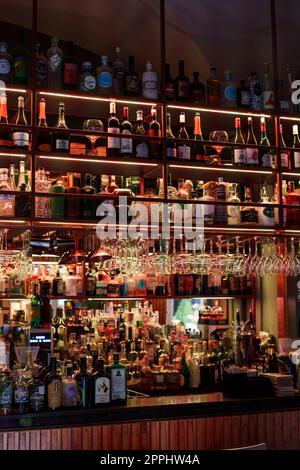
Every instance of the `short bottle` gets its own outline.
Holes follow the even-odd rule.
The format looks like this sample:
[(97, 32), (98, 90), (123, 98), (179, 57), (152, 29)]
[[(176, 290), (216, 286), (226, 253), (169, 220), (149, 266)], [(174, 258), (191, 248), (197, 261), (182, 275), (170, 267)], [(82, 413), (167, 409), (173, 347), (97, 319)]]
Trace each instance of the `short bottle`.
[(79, 403), (79, 399), (78, 384), (76, 380), (73, 376), (73, 366), (71, 363), (67, 365), (66, 374), (62, 381), (62, 406), (65, 408), (72, 408), (77, 407)]
[(126, 95), (131, 96), (138, 96), (139, 94), (139, 76), (135, 69), (134, 56), (130, 55), (128, 59), (128, 71), (125, 78), (125, 91)]
[(230, 71), (225, 71), (224, 74), (224, 78), (222, 84), (222, 105), (227, 108), (232, 108), (236, 106), (236, 84), (232, 79), (232, 75)]
[(142, 78), (142, 89), (143, 97), (147, 99), (151, 99), (155, 100), (158, 99), (158, 78), (157, 74), (153, 69), (152, 63), (149, 60), (146, 65), (146, 71), (143, 73)]
[[(227, 209), (226, 205), (218, 204), (216, 204), (215, 207), (214, 219), (214, 223), (220, 225), (227, 225)], [(222, 201), (226, 201), (227, 200), (226, 189), (226, 184), (223, 179), (222, 177), (219, 177), (215, 188), (216, 200), (217, 201), (221, 203)]]
[(180, 59), (178, 64), (179, 70), (178, 75), (175, 80), (176, 86), (176, 97), (178, 101), (188, 101), (189, 99), (189, 80), (187, 76), (185, 76), (184, 67), (184, 61)]
[(240, 223), (240, 208), (238, 204), (241, 202), (239, 197), (238, 196), (237, 191), (237, 187), (236, 183), (232, 183), (230, 186), (230, 195), (228, 199), (228, 202), (234, 203), (236, 205), (228, 205), (227, 208), (227, 215), (228, 225), (239, 225)]
[(0, 80), (4, 81), (7, 84), (11, 82), (12, 70), (12, 60), (11, 56), (8, 52), (8, 46), (6, 42), (1, 42), (0, 45)]
[(237, 89), (237, 107), (240, 108), (244, 108), (249, 109), (250, 103), (250, 98), (249, 89), (247, 85), (246, 84), (245, 80), (241, 80), (240, 83), (239, 87)]
[(47, 86), (48, 82), (48, 62), (46, 57), (44, 53), (44, 49), (42, 45), (43, 44), (37, 44), (36, 49), (36, 78), (37, 86), (41, 87), (46, 86)]
[(113, 70), (108, 61), (108, 56), (101, 56), (101, 64), (97, 69), (97, 75), (96, 73), (97, 81), (97, 86), (98, 92), (102, 95), (108, 96), (112, 95), (113, 91)]
[(267, 191), (267, 186), (265, 182), (262, 187), (261, 194), (261, 204), (265, 204), (265, 206), (263, 207), (259, 207), (258, 216), (258, 221), (260, 225), (267, 226), (273, 226), (274, 224), (274, 208), (271, 203), (268, 196)]
[(82, 63), (82, 72), (78, 80), (79, 84), (78, 87), (80, 91), (89, 93), (93, 93), (95, 92), (97, 83), (96, 82), (96, 78), (94, 74), (93, 75), (93, 70), (91, 62), (87, 61), (86, 61)]
[(104, 365), (104, 359), (101, 358), (97, 360), (96, 364), (97, 370), (92, 376), (92, 407), (99, 407), (110, 403), (111, 399), (111, 376), (105, 372)]
[(119, 359), (119, 354), (115, 353), (113, 356), (113, 364), (108, 366), (108, 370), (110, 374), (111, 382), (111, 404), (126, 404), (127, 398), (127, 392), (126, 371), (126, 367), (122, 364), (120, 364)]
[(252, 198), (252, 193), (250, 185), (245, 186), (245, 193), (244, 204), (241, 208), (240, 214), (241, 218), (241, 223), (245, 225), (254, 225), (258, 224), (258, 211), (257, 207), (253, 206), (252, 203), (253, 203)]
[(35, 412), (39, 412), (44, 411), (45, 407), (45, 384), (39, 373), (39, 367), (36, 363), (32, 368), (32, 379), (29, 383), (29, 398), (30, 410)]

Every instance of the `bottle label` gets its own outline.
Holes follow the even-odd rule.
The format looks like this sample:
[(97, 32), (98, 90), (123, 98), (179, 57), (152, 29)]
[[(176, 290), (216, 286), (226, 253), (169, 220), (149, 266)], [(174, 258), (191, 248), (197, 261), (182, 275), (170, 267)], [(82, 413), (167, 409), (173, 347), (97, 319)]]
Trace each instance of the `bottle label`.
[(51, 72), (56, 72), (60, 66), (62, 61), (61, 58), (62, 57), (58, 54), (53, 54), (55, 55), (52, 55), (49, 61), (49, 67)]
[(8, 409), (12, 407), (12, 394), (13, 396), (12, 384), (3, 384), (5, 385), (1, 385), (0, 394), (0, 410), (3, 409)]
[(241, 213), (241, 222), (244, 223), (249, 223), (253, 224), (258, 223), (258, 212), (256, 208), (248, 208), (250, 209), (242, 210)]
[(126, 80), (126, 90), (133, 93), (138, 92), (138, 80), (137, 76), (133, 75), (127, 75)]
[(165, 91), (165, 95), (167, 99), (173, 99), (175, 95), (175, 91), (174, 84), (171, 82), (167, 82), (166, 84)]
[(246, 90), (242, 90), (241, 93), (241, 105), (245, 106), (249, 106), (250, 102), (250, 96), (249, 91)]
[(166, 151), (167, 157), (168, 158), (176, 158), (177, 156), (177, 154), (176, 147), (167, 147)]
[(247, 165), (258, 165), (259, 161), (259, 159), (258, 150), (254, 148), (247, 148), (246, 151), (246, 161)]
[(274, 95), (273, 91), (267, 90), (268, 91), (263, 91), (263, 107), (266, 109), (274, 109)]
[(157, 99), (158, 96), (157, 81), (152, 80), (148, 80), (143, 82), (143, 96), (150, 99)]
[(35, 410), (40, 410), (44, 408), (45, 392), (45, 387), (43, 386), (37, 386), (34, 391), (31, 391), (30, 396), (30, 407)]
[(0, 58), (0, 73), (1, 75), (5, 75), (9, 74), (11, 69), (10, 62), (6, 59), (2, 58), (1, 60)]
[(61, 382), (57, 379), (56, 379), (49, 383), (47, 388), (48, 394), (48, 407), (51, 409), (59, 408), (61, 406), (62, 400), (62, 386)]
[(77, 84), (77, 64), (72, 62), (66, 62), (64, 65), (64, 84), (75, 85)]
[(90, 91), (91, 90), (95, 90), (96, 86), (96, 80), (94, 76), (90, 75), (86, 75), (83, 80), (83, 89), (86, 90)]
[(189, 94), (189, 85), (188, 81), (183, 80), (179, 80), (178, 83), (178, 97), (181, 98), (188, 98)]
[(125, 400), (127, 391), (126, 390), (126, 372), (125, 368), (119, 369), (112, 368), (111, 371), (111, 389), (112, 387), (111, 398), (113, 400)]
[(147, 143), (145, 142), (141, 142), (137, 144), (136, 149), (136, 157), (144, 158), (148, 158), (149, 154), (149, 148)]
[(69, 141), (66, 139), (56, 139), (55, 142), (55, 146), (56, 150), (68, 150), (69, 148)]
[(110, 402), (110, 380), (106, 377), (100, 377), (96, 379), (95, 384), (95, 404), (108, 403)]
[(36, 73), (39, 81), (41, 82), (45, 80), (47, 76), (47, 62), (43, 60), (38, 60), (36, 66)]
[(107, 282), (105, 281), (96, 281), (96, 295), (102, 296), (106, 296), (107, 294)]
[(110, 283), (110, 281), (107, 285), (107, 295), (110, 296), (115, 296), (119, 295), (119, 284), (117, 283)]
[(281, 155), (281, 168), (289, 168), (289, 154), (286, 152), (282, 152)]
[(231, 225), (238, 225), (240, 222), (240, 211), (238, 207), (232, 206), (228, 206), (227, 210), (228, 216), (228, 224)]
[(28, 387), (24, 384), (25, 385), (19, 384), (21, 385), (17, 385), (14, 391), (14, 402), (17, 403), (25, 403), (29, 401), (29, 392)]
[(76, 406), (78, 402), (78, 391), (77, 384), (70, 380), (70, 381), (67, 380), (62, 383), (62, 405), (65, 406)]
[(260, 220), (258, 221), (261, 223), (259, 224), (271, 226), (269, 225), (274, 225), (274, 209), (271, 205), (269, 206), (268, 206), (261, 208), (260, 215)]
[(226, 86), (224, 90), (224, 95), (227, 100), (236, 102), (236, 90), (235, 86), (231, 85), (227, 86)]
[(85, 155), (86, 153), (86, 145), (85, 143), (75, 142), (71, 142), (70, 145), (70, 153), (76, 155)]
[(238, 148), (234, 149), (234, 163), (236, 164), (240, 164), (244, 165), (246, 162), (246, 154), (245, 149), (236, 149)]
[[(107, 139), (107, 146), (108, 148), (112, 148), (119, 149), (120, 147), (120, 141), (119, 137), (115, 137), (109, 136)], [(120, 133), (120, 129), (116, 127), (110, 127), (112, 128), (108, 128), (107, 131), (109, 133), (119, 134)]]
[(183, 144), (184, 145), (179, 145), (177, 148), (177, 158), (183, 160), (191, 160), (191, 150), (190, 146)]
[(300, 153), (299, 151), (295, 151), (294, 154), (294, 167), (296, 168), (300, 168)]
[(272, 166), (273, 160), (273, 156), (270, 152), (266, 152), (262, 154), (262, 158), (261, 159), (262, 163), (262, 167), (264, 167), (271, 168)]
[[(120, 152), (123, 153), (128, 154), (132, 154), (132, 139), (128, 138), (124, 138), (122, 137), (121, 139), (121, 143)], [(131, 135), (131, 133), (129, 130), (125, 129), (122, 132), (122, 136), (124, 135)]]
[(102, 88), (108, 88), (112, 86), (112, 82), (113, 82), (111, 73), (107, 72), (108, 71), (103, 71), (98, 74), (98, 78), (97, 82), (99, 87)]
[(29, 134), (28, 132), (16, 131), (18, 132), (13, 132), (12, 136), (13, 138), (13, 144), (19, 147), (24, 147), (29, 145)]

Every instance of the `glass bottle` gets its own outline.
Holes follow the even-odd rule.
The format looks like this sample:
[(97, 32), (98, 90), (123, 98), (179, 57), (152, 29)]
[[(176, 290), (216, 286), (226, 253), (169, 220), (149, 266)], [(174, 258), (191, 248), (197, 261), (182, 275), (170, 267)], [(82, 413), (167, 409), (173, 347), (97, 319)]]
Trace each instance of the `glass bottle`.
[(249, 89), (247, 85), (246, 84), (245, 80), (241, 80), (240, 82), (240, 86), (237, 89), (237, 107), (240, 108), (246, 108), (248, 109), (250, 104), (250, 100)]
[(129, 109), (126, 105), (126, 107), (123, 107), (123, 119), (121, 123), (121, 135), (127, 136), (121, 138), (120, 151), (121, 155), (132, 155), (133, 152), (132, 139), (128, 137), (132, 134), (132, 125), (130, 121), (129, 120)]
[(10, 374), (5, 364), (0, 364), (0, 415), (7, 415), (12, 413), (13, 409), (13, 385)]
[(263, 93), (261, 80), (258, 77), (256, 71), (252, 71), (248, 79), (248, 83), (247, 83), (249, 90), (250, 104), (250, 108), (253, 110), (258, 111), (262, 109), (263, 105)]
[[(47, 152), (51, 152), (52, 148), (52, 135), (50, 132), (44, 131), (41, 129), (39, 129), (38, 134), (37, 143), (37, 147), (39, 151)], [(48, 127), (46, 117), (46, 102), (44, 98), (41, 98), (39, 104), (39, 108), (38, 127), (41, 128), (46, 128)]]
[(115, 59), (113, 63), (113, 85), (114, 93), (118, 96), (123, 96), (125, 93), (125, 85), (126, 69), (123, 61), (121, 58), (120, 51), (120, 47), (118, 44), (115, 49), (116, 55), (115, 54)]
[[(141, 158), (148, 158), (149, 156), (149, 147), (148, 142), (144, 139), (140, 138), (142, 139), (137, 139), (134, 141), (135, 145), (135, 153), (136, 157)], [(136, 113), (136, 125), (135, 125), (133, 133), (136, 135), (145, 136), (147, 133), (144, 126), (143, 119), (143, 111), (139, 109)]]
[(184, 67), (184, 61), (180, 59), (178, 63), (179, 71), (178, 75), (175, 80), (176, 88), (176, 97), (178, 101), (188, 101), (189, 99), (189, 80), (187, 76), (185, 76)]
[(68, 41), (67, 46), (67, 55), (64, 57), (62, 65), (63, 75), (63, 88), (71, 90), (76, 90), (77, 86), (78, 64), (73, 52), (74, 50), (74, 44), (72, 41)]
[[(52, 197), (51, 200), (51, 209), (52, 217), (55, 218), (64, 219), (65, 217), (65, 204), (66, 202), (64, 197)], [(50, 192), (55, 193), (65, 193), (65, 187), (61, 179), (58, 179), (51, 187)]]
[(232, 108), (236, 106), (236, 84), (232, 79), (232, 75), (231, 71), (225, 71), (224, 74), (224, 78), (222, 84), (222, 105), (227, 108)]
[[(96, 214), (97, 202), (93, 200), (90, 199), (92, 198), (82, 198), (81, 205), (81, 212), (82, 218), (87, 219), (92, 219), (94, 218)], [(88, 174), (85, 174), (84, 182), (84, 186), (80, 189), (82, 194), (90, 195), (94, 195), (96, 192), (95, 188), (91, 185), (91, 179), (92, 175)]]
[[(246, 164), (249, 166), (258, 166), (259, 162), (258, 149), (253, 147), (247, 147), (246, 150)], [(249, 144), (253, 145), (257, 145), (257, 141), (254, 133), (253, 126), (253, 121), (251, 116), (250, 115), (247, 119), (248, 123), (248, 127), (246, 143)]]
[[(274, 193), (271, 199), (271, 201), (273, 204), (277, 204), (279, 203), (278, 190), (278, 184), (276, 181), (274, 188)], [(275, 225), (278, 225), (279, 223), (279, 208), (277, 207), (275, 208), (274, 209), (274, 221)]]
[[(215, 206), (214, 221), (215, 224), (226, 225), (227, 223), (227, 207), (224, 205), (220, 204), (216, 204)], [(220, 178), (219, 176), (215, 189), (216, 201), (223, 202), (221, 201), (226, 201), (227, 197), (226, 192), (226, 184), (221, 176)]]
[(33, 287), (33, 292), (30, 301), (30, 320), (31, 328), (39, 328), (40, 326), (41, 312), (41, 301), (38, 290), (39, 288), (38, 284), (34, 284)]
[[(35, 204), (35, 211), (36, 217), (43, 218), (50, 218), (50, 197), (36, 197)], [(36, 192), (41, 192), (46, 193), (50, 192), (50, 184), (47, 178), (44, 168), (37, 169), (36, 175), (35, 186)]]
[(27, 413), (29, 410), (29, 388), (28, 384), (25, 380), (23, 375), (23, 371), (22, 369), (18, 369), (18, 378), (16, 382), (14, 383), (13, 396), (13, 402), (14, 412), (20, 414)]
[[(203, 211), (204, 223), (210, 225), (214, 224), (215, 212), (215, 205), (213, 204), (204, 204)], [(203, 201), (215, 202), (215, 197), (212, 196), (211, 191), (210, 189), (204, 187), (203, 185), (203, 195), (200, 199)]]
[(30, 410), (35, 412), (39, 412), (44, 411), (45, 407), (45, 385), (42, 379), (39, 374), (39, 367), (37, 364), (32, 367), (32, 379), (29, 383), (29, 400)]
[[(108, 125), (107, 132), (112, 134), (116, 134), (116, 135), (120, 133), (120, 127), (119, 120), (116, 116), (116, 105), (115, 101), (111, 101), (110, 104), (110, 116), (108, 121)], [(107, 139), (107, 155), (110, 156), (114, 156), (120, 153), (120, 141), (119, 137), (109, 136)]]
[(250, 185), (246, 185), (245, 188), (245, 195), (244, 204), (241, 208), (240, 212), (241, 218), (241, 223), (245, 225), (247, 225), (258, 224), (258, 211), (257, 207), (252, 206), (252, 193)]
[[(191, 160), (191, 146), (186, 143), (181, 142), (177, 144), (177, 158), (180, 160)], [(180, 121), (180, 127), (178, 135), (179, 140), (180, 139), (189, 139), (189, 137), (185, 124), (185, 112), (180, 112), (179, 123)]]
[(229, 206), (228, 204), (227, 209), (227, 214), (228, 224), (231, 225), (239, 225), (240, 223), (240, 208), (238, 205), (241, 201), (237, 194), (237, 184), (233, 182), (230, 186), (230, 194), (228, 200), (228, 202), (236, 203), (236, 205)]
[[(242, 166), (245, 165), (246, 161), (246, 155), (245, 148), (239, 148), (235, 147), (233, 152), (234, 154), (234, 164), (238, 166)], [(236, 144), (245, 143), (244, 138), (241, 131), (241, 122), (239, 117), (235, 118), (235, 134), (234, 143)]]
[(128, 57), (128, 73), (126, 74), (125, 83), (125, 89), (126, 95), (133, 96), (138, 96), (139, 94), (139, 78), (138, 74), (135, 70), (134, 59), (134, 55), (133, 57), (132, 55)]
[(274, 209), (269, 199), (267, 192), (267, 185), (268, 184), (264, 183), (261, 190), (261, 203), (267, 205), (264, 207), (260, 207), (258, 213), (258, 220), (260, 225), (267, 226), (273, 226), (274, 224)]
[(113, 92), (113, 70), (108, 61), (108, 56), (101, 56), (101, 65), (97, 67), (96, 75), (97, 81), (97, 89), (100, 94), (103, 95), (107, 96), (111, 96)]
[(216, 74), (216, 68), (211, 66), (210, 75), (207, 80), (207, 104), (211, 106), (218, 106), (220, 105), (221, 97), (221, 81), (217, 79)]
[[(274, 164), (273, 160), (273, 156), (270, 149), (264, 149), (260, 151), (260, 158), (261, 166), (264, 168), (273, 168)], [(261, 117), (260, 120), (261, 135), (260, 144), (261, 145), (269, 147), (270, 146), (270, 142), (267, 136), (266, 127), (266, 122), (264, 117)]]
[(286, 146), (285, 141), (283, 135), (283, 127), (281, 123), (280, 126), (280, 144), (281, 150), (280, 154), (281, 162), (281, 169), (291, 169), (290, 154), (289, 150), (286, 149)]
[(272, 109), (273, 111), (274, 107), (274, 93), (271, 86), (270, 74), (269, 69), (269, 65), (268, 63), (264, 63), (264, 70), (263, 91), (263, 108), (268, 110)]
[(48, 62), (46, 56), (45, 56), (43, 47), (41, 44), (37, 44), (36, 47), (36, 80), (37, 86), (42, 87), (46, 87), (48, 83)]
[[(0, 147), (5, 149), (11, 149), (13, 145), (9, 130), (6, 126), (0, 126)], [(7, 100), (6, 94), (2, 93), (0, 100), (0, 123), (3, 124), (8, 124)], [(1, 58), (0, 60), (0, 68), (1, 66)]]
[(0, 46), (0, 80), (4, 81), (6, 84), (11, 82), (12, 68), (12, 60), (11, 56), (8, 52), (8, 47), (7, 43), (1, 41)]
[(76, 376), (76, 380), (78, 385), (79, 395), (79, 404), (80, 408), (89, 408), (91, 403), (91, 374), (87, 372), (87, 360), (85, 355), (80, 358), (80, 372)]
[[(66, 199), (66, 217), (72, 219), (79, 219), (81, 214), (81, 202), (80, 198), (75, 198), (69, 197), (67, 198)], [(74, 173), (70, 173), (66, 176), (68, 176), (68, 185), (65, 189), (65, 193), (70, 194), (80, 194), (80, 190), (79, 183), (77, 183), (77, 180), (76, 175), (72, 174)]]
[(167, 112), (166, 131), (166, 136), (168, 140), (167, 141), (166, 150), (167, 158), (170, 159), (176, 159), (177, 154), (176, 149), (176, 145), (175, 138), (172, 132), (171, 123), (171, 114)]
[[(1, 216), (9, 217), (13, 217), (14, 215), (15, 197), (8, 194), (0, 194), (0, 213)], [(9, 180), (8, 175), (8, 170), (5, 168), (1, 168), (3, 169), (0, 169), (0, 193), (2, 192), (1, 191), (7, 191), (12, 190)]]
[(61, 408), (62, 402), (62, 379), (60, 375), (57, 370), (57, 358), (53, 355), (50, 360), (50, 371), (46, 377), (45, 386), (46, 386), (47, 404), (48, 409), (53, 410), (53, 411)]
[(95, 92), (97, 84), (95, 75), (93, 74), (93, 70), (92, 63), (88, 61), (86, 61), (82, 63), (82, 72), (78, 79), (79, 86), (78, 87), (80, 91), (84, 92), (91, 93)]
[(110, 403), (111, 397), (111, 379), (110, 375), (105, 372), (104, 365), (104, 361), (102, 358), (97, 360), (96, 365), (97, 363), (97, 368), (96, 372), (92, 376), (92, 407), (98, 407)]
[(25, 161), (20, 161), (19, 166), (18, 187), (19, 191), (24, 193), (19, 195), (16, 195), (15, 200), (15, 217), (31, 217), (31, 195), (27, 195), (23, 194), (29, 189), (26, 178), (25, 165)]
[(285, 196), (285, 204), (288, 205), (293, 206), (297, 206), (297, 208), (292, 207), (286, 209), (286, 226), (289, 227), (299, 227), (299, 213), (300, 197), (299, 193), (296, 192), (295, 187), (295, 182), (293, 181), (289, 181), (287, 187), (287, 192)]
[[(152, 137), (160, 137), (161, 135), (161, 131), (159, 122), (157, 120), (157, 110), (155, 106), (152, 106), (151, 111), (151, 120), (150, 125), (148, 131), (148, 135)], [(158, 140), (150, 140), (149, 145), (150, 156), (157, 159), (161, 157), (160, 150), (160, 141)]]
[(68, 132), (64, 132), (64, 129), (68, 129), (65, 119), (65, 106), (63, 102), (59, 102), (58, 116), (58, 120), (55, 126), (58, 130), (54, 131), (53, 138), (53, 152), (68, 153), (69, 151), (69, 146), (70, 140)]
[(63, 53), (59, 45), (59, 41), (57, 37), (52, 37), (52, 43), (51, 47), (47, 50), (48, 68), (48, 86), (51, 88), (58, 89), (62, 88), (62, 69)]
[(149, 60), (146, 65), (146, 70), (142, 75), (142, 91), (143, 97), (147, 99), (151, 99), (155, 100), (158, 99), (158, 78), (157, 74), (153, 69), (152, 63)]
[[(28, 150), (29, 146), (29, 137), (30, 139), (29, 133), (27, 130), (23, 130), (20, 128), (18, 129), (14, 129), (12, 133), (12, 138), (14, 147), (19, 149)], [(18, 100), (18, 110), (16, 119), (15, 124), (21, 126), (28, 126), (28, 123), (25, 115), (24, 106), (24, 97), (19, 95)]]
[(127, 400), (127, 396), (126, 373), (126, 367), (122, 364), (119, 363), (119, 354), (115, 353), (113, 356), (113, 364), (108, 366), (108, 370), (110, 374), (111, 382), (111, 400), (112, 404), (125, 404)]
[(78, 406), (79, 398), (78, 385), (77, 381), (73, 376), (73, 366), (70, 362), (68, 365), (67, 363), (66, 374), (62, 381), (62, 406), (65, 408), (73, 408)]
[(170, 101), (174, 101), (175, 99), (175, 82), (171, 76), (170, 71), (170, 64), (166, 63), (165, 66), (165, 96), (166, 100)]
[(190, 97), (192, 102), (197, 103), (204, 105), (205, 103), (205, 93), (206, 93), (205, 89), (205, 85), (201, 82), (199, 80), (199, 72), (193, 72), (193, 76), (194, 80), (193, 81), (190, 85)]
[(298, 125), (296, 124), (292, 126), (293, 134), (293, 149), (294, 147), (293, 154), (293, 163), (294, 169), (299, 169), (300, 167), (300, 140), (298, 130)]
[(24, 45), (24, 31), (20, 29), (19, 36), (19, 44), (15, 50), (14, 54), (13, 63), (14, 83), (20, 85), (27, 85), (28, 81), (29, 56), (28, 50)]
[(204, 144), (202, 143), (203, 139), (202, 131), (201, 126), (201, 120), (200, 113), (195, 113), (194, 120), (194, 127), (193, 138), (195, 142), (193, 145), (193, 152), (192, 152), (194, 160), (205, 163), (207, 159), (206, 154), (206, 148)]

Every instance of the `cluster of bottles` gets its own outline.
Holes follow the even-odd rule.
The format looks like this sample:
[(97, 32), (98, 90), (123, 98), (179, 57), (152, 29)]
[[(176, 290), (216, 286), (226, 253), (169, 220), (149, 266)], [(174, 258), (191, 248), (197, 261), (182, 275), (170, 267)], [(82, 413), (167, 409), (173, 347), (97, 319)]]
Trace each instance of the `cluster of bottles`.
[(288, 227), (299, 228), (300, 224), (300, 188), (296, 186), (295, 181), (290, 181), (282, 180), (282, 199), (284, 205), (291, 206), (283, 208), (283, 219), (284, 225)]
[[(24, 97), (19, 95), (18, 100), (18, 110), (16, 115), (12, 123), (21, 127), (17, 127), (11, 131), (5, 126), (1, 126), (0, 135), (0, 147), (6, 149), (10, 149), (14, 148), (18, 149), (29, 150), (31, 149), (31, 145), (30, 134), (29, 130), (23, 127), (28, 126), (28, 122), (26, 117), (24, 105)], [(9, 124), (8, 116), (7, 103), (7, 97), (5, 93), (2, 93), (0, 100), (0, 124)]]
[(31, 217), (31, 200), (29, 195), (24, 195), (24, 192), (30, 191), (30, 172), (25, 169), (25, 161), (19, 161), (19, 169), (16, 169), (14, 164), (11, 164), (9, 169), (7, 168), (0, 168), (0, 192), (13, 191), (20, 191), (21, 195), (0, 194), (0, 216), (9, 217)]

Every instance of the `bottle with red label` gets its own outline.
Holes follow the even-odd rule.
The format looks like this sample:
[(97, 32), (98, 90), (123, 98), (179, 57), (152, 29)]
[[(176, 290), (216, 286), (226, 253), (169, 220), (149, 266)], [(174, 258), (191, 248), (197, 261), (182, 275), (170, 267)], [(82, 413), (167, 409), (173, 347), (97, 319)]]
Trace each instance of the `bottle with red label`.
[(170, 73), (170, 64), (166, 63), (168, 64), (165, 64), (165, 96), (166, 100), (170, 101), (174, 101), (175, 99), (175, 83)]
[(66, 56), (63, 61), (63, 88), (68, 89), (75, 90), (77, 87), (78, 65), (77, 61), (74, 56), (73, 53), (74, 46), (73, 42), (69, 41), (67, 45), (68, 49), (67, 48), (68, 51)]
[[(151, 109), (151, 120), (148, 132), (148, 135), (152, 137), (160, 137), (161, 135), (160, 123), (157, 120), (157, 111), (155, 106), (154, 105)], [(160, 141), (158, 140), (150, 140), (149, 144), (150, 152), (150, 156), (153, 158), (160, 158), (161, 155), (160, 150)]]
[[(290, 181), (288, 182), (287, 191), (284, 203), (292, 207), (286, 209), (286, 225), (289, 227), (299, 227), (300, 213), (299, 207), (300, 205), (300, 194), (295, 191), (295, 183), (294, 181)], [(297, 206), (297, 208), (293, 207)]]
[[(4, 126), (0, 128), (0, 147), (3, 148), (11, 149), (13, 144), (10, 135), (8, 128)], [(3, 124), (8, 124), (7, 102), (7, 98), (5, 93), (2, 93), (0, 103), (0, 123)]]
[(176, 97), (178, 101), (188, 101), (189, 99), (189, 80), (187, 76), (185, 76), (184, 67), (184, 62), (183, 60), (179, 60), (179, 73), (175, 80), (176, 84)]

